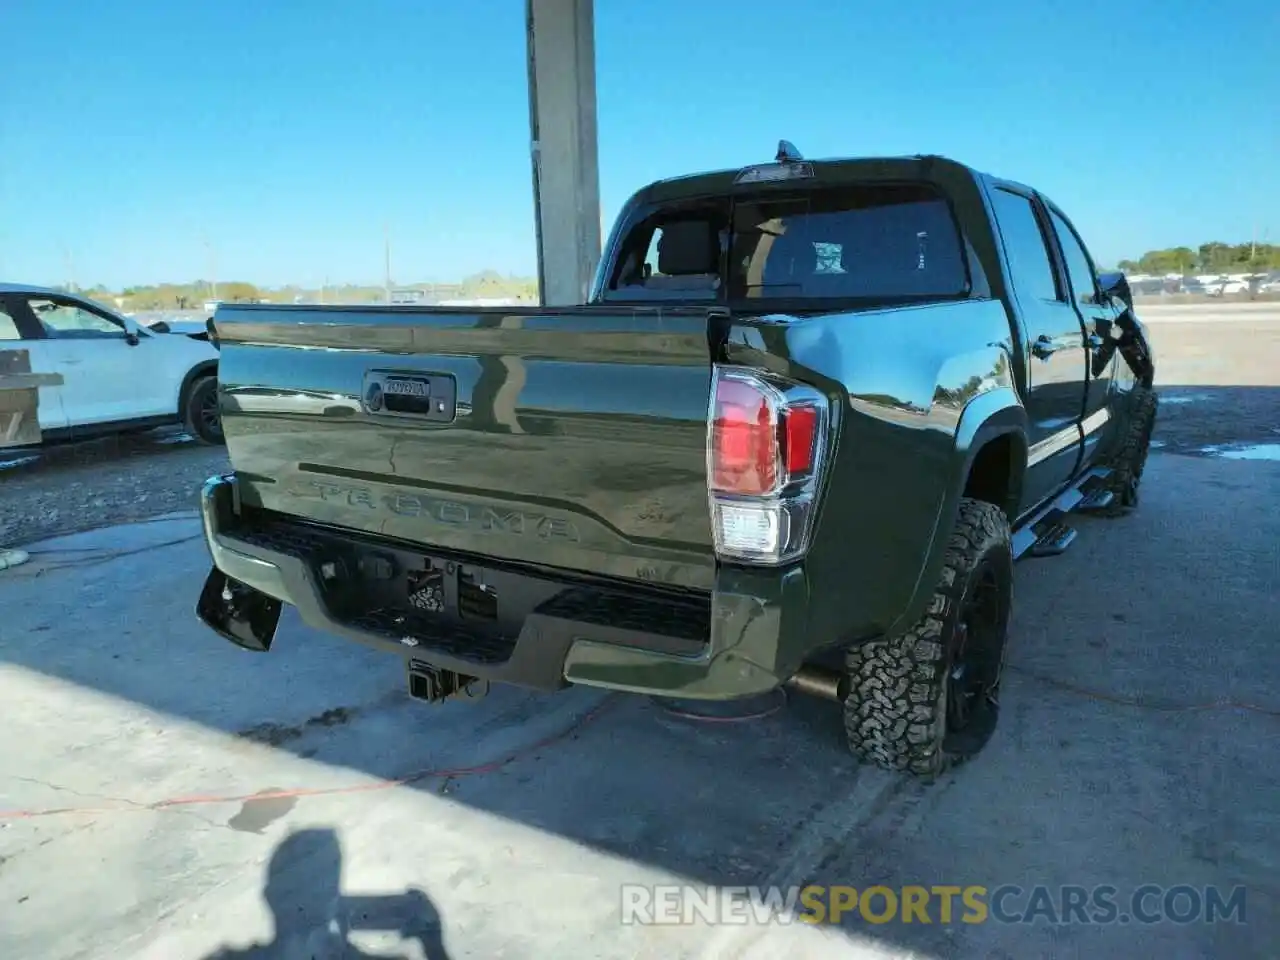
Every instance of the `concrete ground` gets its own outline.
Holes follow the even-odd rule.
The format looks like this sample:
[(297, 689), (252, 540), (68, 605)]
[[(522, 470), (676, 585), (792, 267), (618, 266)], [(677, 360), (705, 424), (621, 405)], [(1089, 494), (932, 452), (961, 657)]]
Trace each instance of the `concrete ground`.
[[(274, 652), (260, 657), (231, 648), (196, 622), (191, 611), (208, 563), (194, 517), (185, 514), (29, 545), (33, 561), (0, 575), (0, 958), (185, 960), (221, 957), (916, 957), (1271, 958), (1280, 939), (1280, 659), (1275, 654), (1280, 608), (1280, 463), (1154, 452), (1139, 511), (1120, 520), (1081, 519), (1081, 537), (1064, 557), (1022, 563), (1000, 729), (978, 759), (931, 786), (859, 765), (846, 753), (833, 707), (797, 698), (776, 713), (744, 724), (700, 723), (669, 715), (649, 699), (578, 690), (547, 697), (498, 688), (479, 701), (431, 708), (408, 701), (396, 661), (309, 630), (287, 614)], [(1020, 888), (982, 923), (943, 921), (936, 897), (928, 906), (930, 921), (871, 923), (852, 910), (837, 925), (624, 924), (624, 885), (969, 886)], [(1140, 922), (1130, 902), (1144, 884), (1242, 896), (1243, 911), (1217, 923)], [(1034, 888), (1094, 888), (1114, 886), (1114, 922), (1004, 922), (1032, 905)], [(1247, 390), (1246, 360), (1197, 366), (1206, 335), (1175, 346), (1169, 389)], [(1183, 889), (1169, 906), (1187, 913), (1191, 891)], [(1159, 894), (1138, 905), (1158, 911)]]

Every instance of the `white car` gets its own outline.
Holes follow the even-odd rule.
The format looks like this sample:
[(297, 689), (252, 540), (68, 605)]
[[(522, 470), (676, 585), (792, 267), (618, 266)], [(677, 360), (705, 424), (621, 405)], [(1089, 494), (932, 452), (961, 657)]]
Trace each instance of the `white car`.
[(94, 301), (51, 289), (0, 283), (0, 351), (22, 350), (28, 353), (30, 372), (61, 375), (61, 385), (39, 387), (37, 416), (42, 440), (78, 439), (180, 423), (201, 441), (217, 445), (223, 442), (217, 395), (218, 350), (202, 332), (190, 336), (150, 330)]

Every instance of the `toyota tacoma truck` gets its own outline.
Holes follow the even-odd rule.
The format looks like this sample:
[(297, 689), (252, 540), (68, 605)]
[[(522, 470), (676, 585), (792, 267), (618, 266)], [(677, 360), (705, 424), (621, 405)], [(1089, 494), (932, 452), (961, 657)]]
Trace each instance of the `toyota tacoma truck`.
[(773, 162), (653, 182), (629, 199), (609, 236), (587, 303), (573, 308), (219, 305), (211, 326), (221, 351), (219, 399), (232, 472), (205, 484), (201, 510), (213, 567), (196, 606), (199, 617), (222, 636), (252, 651), (270, 650), (283, 603), (295, 606), (306, 624), (403, 657), (411, 695), (433, 702), (502, 683), (549, 690), (578, 685), (680, 698), (733, 700), (788, 687), (838, 701), (850, 749), (869, 762), (929, 778), (980, 750), (994, 731), (1017, 559), (1061, 553), (1073, 542), (1072, 511), (1122, 513), (1135, 506), (1156, 410), (1153, 351), (1122, 274), (1101, 274), (1067, 215), (1039, 191), (937, 156), (808, 161), (784, 140)]

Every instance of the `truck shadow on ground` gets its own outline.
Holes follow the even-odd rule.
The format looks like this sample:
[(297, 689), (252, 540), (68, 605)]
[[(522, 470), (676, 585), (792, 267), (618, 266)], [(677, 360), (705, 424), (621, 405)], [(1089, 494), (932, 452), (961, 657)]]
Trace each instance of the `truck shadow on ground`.
[[(836, 706), (796, 697), (780, 712), (746, 723), (700, 723), (667, 714), (648, 698), (577, 689), (551, 696), (497, 688), (481, 700), (428, 707), (408, 699), (397, 663), (364, 648), (317, 634), (287, 614), (270, 655), (232, 649), (195, 621), (192, 609), (209, 562), (195, 526), (181, 520), (191, 541), (92, 565), (71, 563), (93, 551), (125, 551), (134, 538), (161, 544), (175, 539), (167, 524), (103, 531), (34, 558), (50, 568), (0, 582), (0, 662), (136, 703), (150, 711), (226, 733), (248, 755), (201, 774), (211, 780), (264, 766), (276, 751), (426, 791), (445, 800), (705, 885), (1051, 885), (1245, 883), (1266, 899), (1280, 855), (1267, 798), (1280, 795), (1273, 718), (1200, 706), (1228, 699), (1274, 706), (1278, 677), (1269, 625), (1280, 619), (1275, 583), (1280, 520), (1271, 509), (1280, 472), (1274, 465), (1156, 456), (1149, 467), (1140, 511), (1119, 521), (1081, 520), (1078, 545), (1062, 558), (1020, 565), (1012, 663), (998, 733), (981, 757), (932, 785), (858, 765), (844, 748)], [(1031, 956), (1084, 948), (1082, 927), (869, 923), (854, 912), (840, 924), (845, 930), (936, 955)], [(1171, 956), (1260, 956), (1277, 929), (1261, 915), (1251, 926), (1112, 927), (1117, 957), (1162, 948)], [(201, 812), (235, 829), (261, 830), (259, 789), (294, 791), (298, 809), (309, 803), (305, 769), (292, 762), (269, 782), (227, 789)], [(296, 895), (308, 903), (332, 897), (336, 875), (317, 870)], [(140, 781), (118, 788), (141, 804), (164, 801)], [(1164, 713), (1126, 705), (1125, 698), (1183, 705)], [(367, 786), (349, 796), (351, 816), (358, 819)], [(270, 815), (288, 817), (293, 802)]]
[(318, 957), (342, 957), (357, 960), (396, 957), (387, 952), (368, 953), (350, 941), (351, 933), (373, 932), (419, 943), (423, 960), (450, 960), (443, 941), (441, 918), (432, 901), (421, 890), (411, 889), (397, 894), (345, 895), (340, 888), (342, 853), (337, 833), (327, 828), (292, 831), (276, 848), (270, 860), (262, 896), (272, 916), (273, 935), (269, 942), (225, 946), (206, 956), (203, 960), (288, 960)]

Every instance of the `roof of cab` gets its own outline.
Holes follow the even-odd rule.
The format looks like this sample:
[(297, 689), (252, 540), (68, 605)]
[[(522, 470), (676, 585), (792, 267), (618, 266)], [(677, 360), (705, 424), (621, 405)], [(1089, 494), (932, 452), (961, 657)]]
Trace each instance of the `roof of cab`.
[[(977, 177), (982, 175), (966, 164), (939, 155), (913, 155), (889, 157), (845, 157), (804, 160), (813, 166), (815, 180), (838, 181), (848, 179), (902, 177), (927, 179), (942, 173), (944, 179), (949, 176)], [(739, 168), (708, 171), (663, 179), (652, 183), (641, 189), (638, 199), (648, 202), (666, 202), (688, 198), (728, 194), (735, 190), (737, 176), (750, 167), (768, 165), (774, 161), (763, 160), (757, 164), (748, 164)]]
[(34, 285), (22, 284), (0, 281), (0, 294), (33, 294), (66, 295), (66, 291)]

